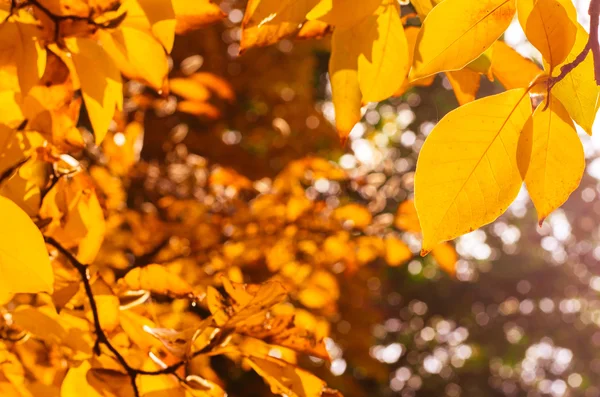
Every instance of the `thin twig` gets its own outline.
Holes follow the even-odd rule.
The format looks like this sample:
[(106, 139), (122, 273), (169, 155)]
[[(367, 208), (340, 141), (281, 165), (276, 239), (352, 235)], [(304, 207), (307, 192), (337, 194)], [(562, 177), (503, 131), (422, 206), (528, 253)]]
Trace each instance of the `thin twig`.
[(90, 304), (95, 329), (96, 339), (93, 350), (96, 355), (101, 355), (100, 345), (105, 345), (124, 369), (129, 377), (132, 385), (135, 397), (140, 396), (136, 381), (137, 376), (142, 375), (164, 375), (173, 374), (190, 360), (198, 356), (209, 352), (224, 340), (232, 330), (226, 331), (220, 330), (219, 335), (214, 337), (207, 346), (202, 349), (195, 352), (188, 358), (166, 367), (158, 370), (151, 371), (134, 368), (129, 365), (123, 356), (114, 346), (110, 341), (101, 326), (98, 307), (94, 297), (88, 271), (88, 266), (82, 263), (67, 249), (52, 237), (44, 236), (45, 242), (57, 249), (60, 253), (66, 257), (71, 264), (79, 273), (83, 283), (86, 295)]
[(590, 32), (588, 41), (582, 50), (573, 61), (562, 66), (559, 76), (548, 78), (548, 92), (559, 82), (563, 79), (580, 64), (585, 60), (589, 52), (591, 51), (593, 55), (595, 80), (597, 85), (600, 85), (600, 45), (598, 39), (598, 34), (600, 14), (600, 0), (591, 0), (588, 12), (590, 16)]

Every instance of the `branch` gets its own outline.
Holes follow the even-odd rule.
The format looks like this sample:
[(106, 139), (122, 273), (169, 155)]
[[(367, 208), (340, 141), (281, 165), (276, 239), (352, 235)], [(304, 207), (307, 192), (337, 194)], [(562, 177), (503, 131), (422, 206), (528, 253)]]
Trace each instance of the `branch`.
[[(101, 326), (98, 307), (95, 300), (89, 278), (88, 266), (82, 263), (67, 249), (52, 237), (44, 236), (45, 242), (57, 249), (60, 253), (66, 257), (71, 264), (79, 273), (84, 285), (85, 292), (89, 302), (92, 311), (96, 337), (96, 341), (93, 350), (96, 355), (100, 355), (100, 345), (105, 345), (124, 369), (129, 377), (132, 385), (135, 397), (140, 396), (136, 381), (137, 375), (161, 375), (170, 374), (177, 375), (174, 373), (191, 359), (206, 353), (211, 350), (222, 341), (222, 337), (217, 337), (213, 338), (209, 344), (202, 349), (193, 353), (189, 358), (178, 362), (162, 369), (154, 371), (150, 371), (133, 368), (127, 362), (123, 356), (114, 346), (110, 341)], [(226, 334), (220, 331), (221, 336), (226, 336)]]
[(600, 0), (591, 0), (588, 12), (590, 16), (590, 34), (586, 45), (573, 61), (562, 66), (560, 74), (555, 77), (551, 77), (548, 81), (548, 92), (550, 92), (551, 88), (563, 79), (580, 64), (584, 61), (591, 49), (593, 55), (595, 80), (597, 85), (600, 85), (600, 46), (598, 38), (598, 34), (600, 14)]
[[(60, 35), (60, 23), (63, 21), (81, 21), (86, 23), (97, 29), (117, 28), (125, 18), (127, 14), (126, 12), (116, 17), (115, 19), (100, 23), (95, 22), (93, 18), (94, 16), (92, 11), (87, 17), (72, 15), (57, 15), (53, 13), (38, 0), (28, 0), (18, 8), (30, 5), (35, 6), (51, 20), (55, 24), (54, 41), (57, 43)], [(14, 4), (15, 0), (11, 0), (13, 3)], [(11, 9), (11, 15), (12, 13), (12, 7)]]

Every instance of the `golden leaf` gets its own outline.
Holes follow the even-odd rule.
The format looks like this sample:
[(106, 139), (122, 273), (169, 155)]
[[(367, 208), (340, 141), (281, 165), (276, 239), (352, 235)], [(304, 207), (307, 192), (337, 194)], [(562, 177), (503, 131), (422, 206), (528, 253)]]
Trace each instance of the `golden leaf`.
[(91, 39), (83, 38), (68, 38), (65, 43), (71, 52), (76, 74), (80, 83), (84, 102), (86, 106), (95, 135), (96, 144), (100, 143), (106, 134), (116, 108), (121, 109), (123, 99), (121, 77), (114, 63), (109, 59), (101, 46)]
[[(559, 64), (564, 61), (567, 56), (572, 49), (575, 42), (577, 31), (577, 27), (571, 20), (568, 15), (566, 10), (558, 0), (537, 0), (527, 18), (526, 24), (522, 26), (528, 39), (541, 53), (543, 57), (549, 64), (549, 73)], [(520, 13), (523, 9), (519, 8)]]
[(471, 70), (464, 68), (465, 69), (454, 71), (446, 72), (446, 75), (453, 89), (459, 105), (463, 105), (472, 101), (475, 99), (480, 86), (480, 81), (481, 79), (480, 74)]
[(427, 16), (420, 31), (415, 52), (413, 69), (411, 73), (411, 79), (416, 80), (443, 71), (459, 70), (475, 59), (494, 43), (508, 27), (516, 11), (514, 0), (485, 0), (473, 2), (472, 0), (445, 0), (436, 6)]
[(546, 110), (546, 101), (539, 105), (526, 125), (523, 132), (524, 139), (523, 150), (520, 167), (530, 196), (536, 208), (540, 224), (553, 211), (562, 205), (579, 185), (585, 168), (585, 158), (583, 148), (573, 123), (565, 108), (557, 98), (551, 96), (549, 105)]
[(2, 273), (0, 284), (0, 291), (7, 293), (31, 293), (46, 292), (53, 293), (53, 274), (44, 240), (39, 230), (24, 211), (9, 199), (0, 196), (0, 212), (1, 216), (0, 229), (0, 269)]
[(518, 88), (527, 88), (542, 71), (535, 63), (521, 55), (515, 50), (502, 41), (496, 41), (492, 47), (492, 73), (507, 90)]
[(415, 180), (415, 203), (423, 234), (423, 255), (428, 252), (440, 242), (452, 239), (493, 221), (504, 212), (518, 194), (522, 181), (517, 164), (517, 151), (521, 130), (531, 114), (531, 107), (527, 93), (524, 89), (515, 89), (504, 93), (483, 98), (460, 107), (449, 113), (437, 124), (423, 145), (418, 159)]

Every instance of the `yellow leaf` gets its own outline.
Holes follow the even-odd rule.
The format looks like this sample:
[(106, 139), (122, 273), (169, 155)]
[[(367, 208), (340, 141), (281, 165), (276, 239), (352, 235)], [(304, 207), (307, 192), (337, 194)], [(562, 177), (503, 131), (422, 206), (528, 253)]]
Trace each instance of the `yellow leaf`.
[(149, 350), (153, 347), (157, 347), (159, 348), (163, 346), (160, 341), (145, 331), (143, 330), (146, 328), (156, 328), (156, 324), (147, 318), (130, 310), (125, 310), (120, 313), (119, 318), (121, 326), (131, 341), (144, 350)]
[(242, 25), (242, 34), (240, 52), (255, 46), (263, 46), (273, 44), (282, 38), (299, 30), (300, 26), (306, 19), (306, 15), (316, 4), (319, 0), (249, 0)]
[(527, 88), (529, 85), (542, 71), (535, 63), (521, 55), (515, 50), (502, 41), (497, 41), (492, 47), (492, 73), (507, 90), (518, 88)]
[(41, 191), (45, 186), (49, 177), (50, 171), (46, 162), (35, 159), (30, 159), (19, 167), (11, 176), (3, 181), (0, 185), (0, 195), (10, 199), (22, 209), (30, 216), (36, 216), (39, 212), (41, 200)]
[(475, 59), (494, 43), (508, 27), (516, 11), (514, 0), (483, 0), (479, 1), (465, 0), (445, 0), (436, 6), (427, 16), (420, 31), (414, 56), (414, 68), (411, 73), (411, 80), (422, 78), (442, 71), (459, 70)]
[(275, 394), (286, 395), (290, 397), (321, 397), (325, 388), (326, 383), (309, 372), (294, 366), (281, 360), (268, 356), (263, 358), (255, 357), (251, 357), (246, 360), (249, 364), (265, 381), (271, 387), (271, 391)]
[[(13, 127), (17, 127), (24, 119), (19, 102), (17, 98), (21, 99), (20, 98), (20, 94), (16, 92), (7, 90), (0, 90), (0, 124), (4, 124)], [(0, 70), (0, 80), (2, 75)]]
[(202, 84), (191, 78), (174, 78), (169, 80), (169, 88), (171, 93), (178, 95), (186, 99), (196, 101), (206, 101), (211, 95), (209, 90)]
[(453, 89), (459, 105), (463, 105), (474, 100), (479, 89), (481, 79), (480, 74), (466, 68), (461, 70), (446, 72), (446, 75)]
[(156, 264), (150, 264), (150, 265), (133, 269), (126, 274), (123, 280), (124, 285), (132, 290), (147, 290), (158, 294), (180, 296), (186, 296), (192, 293), (191, 287), (182, 279), (176, 274), (170, 272), (163, 266)]
[[(128, 27), (123, 27), (114, 32), (100, 31), (99, 34), (100, 41), (104, 49), (113, 60), (124, 75), (132, 79), (138, 79), (147, 83), (154, 89), (160, 93), (165, 83), (168, 72), (168, 61), (164, 50), (160, 43), (154, 39), (151, 35), (139, 29)], [(147, 61), (152, 58), (152, 62)]]
[(317, 270), (305, 281), (303, 289), (299, 292), (298, 297), (299, 301), (305, 306), (312, 309), (318, 308), (322, 308), (336, 301), (339, 297), (339, 288), (337, 280), (331, 273), (321, 270)]
[(562, 205), (579, 185), (585, 166), (585, 160), (583, 148), (574, 125), (565, 108), (557, 98), (551, 97), (549, 106), (546, 110), (546, 101), (538, 106), (529, 122), (525, 126), (523, 134), (527, 141), (524, 150), (530, 149), (530, 161), (526, 161), (529, 153), (525, 153), (525, 162), (520, 166), (530, 196), (538, 213), (538, 219), (540, 223), (553, 211)]
[(38, 30), (34, 24), (9, 21), (4, 21), (0, 26), (0, 78), (5, 73), (16, 73), (18, 77), (18, 84), (20, 92), (24, 95), (39, 81), (44, 72), (46, 64), (46, 51), (39, 43), (36, 38)]
[(527, 18), (526, 24), (523, 28), (529, 41), (540, 51), (544, 59), (549, 63), (551, 72), (559, 63), (563, 62), (573, 47), (576, 38), (577, 28), (575, 24), (570, 19), (565, 9), (558, 0), (537, 0)]
[(404, 200), (398, 207), (395, 217), (394, 223), (397, 228), (404, 231), (419, 233), (421, 232), (419, 221), (413, 200)]
[(431, 253), (434, 258), (441, 269), (448, 273), (449, 275), (454, 276), (456, 272), (456, 263), (458, 259), (458, 256), (454, 248), (451, 244), (445, 242), (438, 245), (434, 247)]
[(371, 224), (372, 218), (370, 211), (366, 208), (360, 205), (356, 204), (350, 204), (337, 208), (334, 212), (334, 217), (341, 221), (352, 221), (352, 226), (358, 229), (363, 229)]
[(387, 263), (391, 266), (399, 266), (404, 264), (410, 260), (413, 256), (412, 252), (406, 244), (401, 240), (396, 237), (392, 236), (388, 236), (385, 240), (385, 258)]
[(47, 194), (43, 202), (40, 212), (41, 216), (53, 220), (48, 226), (46, 234), (53, 237), (67, 248), (77, 247), (77, 258), (84, 263), (91, 263), (96, 257), (103, 241), (106, 228), (103, 209), (100, 205), (93, 182), (85, 172), (79, 172), (61, 178), (58, 182)]
[(318, 20), (334, 26), (339, 29), (344, 29), (349, 28), (360, 22), (364, 19), (371, 16), (381, 4), (383, 0), (363, 0), (355, 3), (349, 8), (346, 0), (322, 0), (305, 16), (309, 21)]
[[(416, 44), (420, 29), (416, 27), (412, 26), (406, 26), (404, 30), (408, 45), (408, 65), (413, 65), (413, 58), (415, 51)], [(409, 81), (408, 76), (405, 76), (404, 80), (401, 86), (394, 94), (395, 96), (399, 96), (403, 94), (410, 88), (414, 86), (429, 86), (434, 83), (435, 75), (432, 75), (427, 77), (413, 81)]]
[(16, 325), (21, 328), (49, 343), (61, 343), (68, 335), (66, 330), (59, 322), (57, 313), (54, 308), (47, 306), (37, 308), (30, 306), (21, 306), (15, 310), (12, 314), (13, 319)]
[(415, 177), (415, 203), (423, 234), (422, 254), (426, 254), (440, 242), (453, 239), (493, 221), (504, 212), (519, 192), (522, 181), (517, 164), (517, 150), (521, 131), (531, 113), (529, 97), (525, 89), (515, 89), (504, 93), (483, 98), (460, 107), (447, 114), (435, 127), (424, 143), (418, 159)]
[(226, 16), (216, 3), (210, 0), (196, 0), (192, 1), (186, 0), (172, 0), (173, 7), (175, 12), (176, 22), (175, 30), (177, 34), (181, 35), (193, 30), (200, 28), (206, 25), (220, 20)]
[(44, 240), (39, 230), (24, 211), (10, 200), (0, 196), (0, 291), (11, 293), (28, 293), (53, 292), (53, 274)]
[[(120, 303), (119, 298), (115, 296), (110, 286), (102, 279), (100, 278), (92, 284), (92, 290), (96, 304), (102, 329), (109, 332), (113, 331), (119, 324)], [(89, 308), (87, 314), (87, 318), (91, 321), (93, 321), (93, 313)]]
[(376, 102), (386, 99), (394, 94), (399, 89), (403, 82), (410, 66), (408, 62), (408, 44), (399, 14), (400, 10), (397, 1), (391, 0), (383, 3), (374, 16), (369, 17), (355, 27), (349, 30), (354, 34), (349, 39), (354, 40), (350, 45), (362, 49), (358, 59), (358, 79), (363, 102)]
[(169, 0), (136, 0), (142, 9), (150, 24), (152, 33), (160, 42), (168, 53), (170, 53), (172, 49), (174, 41), (176, 21), (174, 8), (172, 2)]
[(332, 101), (334, 105), (336, 127), (341, 140), (345, 142), (351, 130), (360, 120), (362, 116), (361, 113), (362, 95), (360, 89), (358, 77), (358, 59), (352, 48), (353, 43), (347, 39), (348, 34), (342, 31), (334, 30), (332, 38), (332, 49), (331, 58), (329, 64), (329, 73), (332, 89)]
[[(582, 63), (568, 73), (566, 77), (556, 84), (552, 89), (552, 93), (565, 107), (571, 117), (578, 124), (590, 135), (592, 134), (592, 127), (597, 112), (600, 105), (599, 97), (600, 89), (596, 84), (594, 77), (594, 63), (591, 51)], [(588, 34), (579, 24), (575, 44), (563, 64), (570, 63), (577, 57), (588, 42)], [(558, 72), (553, 75), (558, 75), (561, 64), (554, 69)]]
[(61, 390), (61, 397), (85, 396), (88, 397), (105, 397), (88, 383), (87, 374), (91, 367), (89, 361), (85, 361), (77, 367), (73, 367), (69, 369), (62, 383)]
[(74, 65), (81, 87), (83, 97), (95, 135), (96, 144), (100, 143), (106, 134), (116, 108), (121, 109), (123, 98), (121, 77), (114, 63), (109, 59), (101, 46), (93, 40), (85, 38), (68, 38), (65, 43), (71, 52)]

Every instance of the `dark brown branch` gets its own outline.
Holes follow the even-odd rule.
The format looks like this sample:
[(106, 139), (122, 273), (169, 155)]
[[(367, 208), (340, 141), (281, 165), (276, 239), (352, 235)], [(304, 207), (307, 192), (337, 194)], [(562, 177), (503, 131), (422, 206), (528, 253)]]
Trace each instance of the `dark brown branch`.
[(590, 32), (587, 44), (573, 61), (562, 66), (559, 75), (548, 80), (548, 93), (552, 88), (552, 87), (563, 79), (580, 64), (585, 60), (589, 52), (592, 51), (594, 63), (595, 80), (597, 85), (600, 85), (600, 46), (598, 38), (598, 33), (600, 14), (600, 0), (591, 0), (588, 12), (590, 16)]
[(0, 185), (5, 180), (9, 178), (24, 164), (32, 157), (28, 156), (21, 160), (17, 163), (10, 167), (0, 174)]

